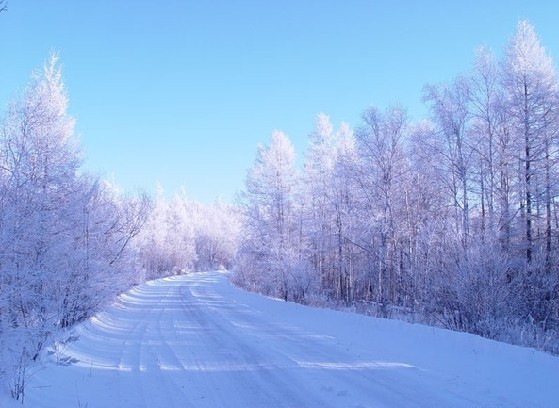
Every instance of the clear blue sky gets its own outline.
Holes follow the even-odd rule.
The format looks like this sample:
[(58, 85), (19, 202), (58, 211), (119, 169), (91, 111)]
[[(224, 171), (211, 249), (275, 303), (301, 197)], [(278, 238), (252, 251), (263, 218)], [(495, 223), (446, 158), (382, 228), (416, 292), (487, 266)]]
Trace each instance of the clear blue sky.
[(126, 191), (153, 190), (157, 179), (169, 194), (184, 184), (191, 198), (209, 203), (218, 196), (230, 201), (243, 185), (247, 169), (252, 165), (258, 143), (267, 143), (274, 128), (285, 131), (302, 155), (317, 112), (325, 112), (336, 124), (343, 120), (355, 126), (362, 111), (372, 104), (382, 108), (398, 102), (407, 107), (412, 120), (426, 115), (420, 100), (424, 83), (447, 81), (470, 68), (475, 47), (485, 44), (500, 52), (514, 32), (519, 18), (526, 18), (534, 25), (543, 43), (557, 63), (559, 48), (559, 1), (381, 1), (367, 0), (329, 1), (145, 1), (9, 0), (9, 11), (0, 15), (0, 109), (4, 113), (7, 102), (24, 87), (32, 70), (42, 65), (50, 50), (59, 51), (70, 99), (70, 111), (77, 119), (77, 127), (86, 159), (85, 168), (112, 179)]

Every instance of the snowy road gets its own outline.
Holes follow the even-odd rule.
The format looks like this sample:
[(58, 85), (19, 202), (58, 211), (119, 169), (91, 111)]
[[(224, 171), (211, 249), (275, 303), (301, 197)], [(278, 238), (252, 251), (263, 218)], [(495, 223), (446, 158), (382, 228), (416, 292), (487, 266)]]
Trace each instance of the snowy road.
[(506, 345), (467, 335), (420, 326), (288, 304), (244, 292), (229, 285), (224, 273), (208, 272), (159, 280), (140, 286), (123, 296), (112, 306), (75, 330), (81, 337), (64, 352), (77, 360), (70, 366), (48, 365), (35, 374), (30, 384), (25, 406), (33, 407), (229, 407), (498, 407), (559, 406), (559, 359), (534, 351)]

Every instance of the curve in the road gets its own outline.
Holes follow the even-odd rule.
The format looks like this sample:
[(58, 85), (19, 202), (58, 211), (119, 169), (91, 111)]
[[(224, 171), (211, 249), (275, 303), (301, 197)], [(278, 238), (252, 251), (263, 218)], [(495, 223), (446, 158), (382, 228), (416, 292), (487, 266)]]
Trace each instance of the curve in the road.
[[(530, 401), (530, 394), (516, 388), (516, 395), (500, 381), (489, 384), (492, 374), (484, 371), (501, 360), (480, 358), (480, 352), (472, 353), (471, 346), (499, 353), (500, 345), (493, 350), (486, 340), (398, 322), (388, 322), (342, 313), (308, 308), (246, 293), (229, 285), (226, 273), (207, 272), (161, 279), (142, 285), (123, 295), (109, 308), (76, 329), (79, 338), (65, 352), (79, 362), (67, 367), (49, 365), (33, 377), (27, 399), (29, 406), (54, 407), (229, 407), (434, 407), (521, 406)], [(557, 373), (559, 369), (556, 360), (539, 357), (533, 363)], [(513, 377), (513, 388), (521, 378)]]

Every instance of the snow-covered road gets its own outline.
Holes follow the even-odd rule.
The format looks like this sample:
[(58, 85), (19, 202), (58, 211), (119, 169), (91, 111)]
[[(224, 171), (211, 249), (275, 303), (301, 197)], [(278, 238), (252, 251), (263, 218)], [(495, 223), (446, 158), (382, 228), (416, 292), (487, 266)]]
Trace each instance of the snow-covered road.
[(166, 407), (243, 407), (547, 407), (559, 406), (559, 359), (542, 353), (482, 339), (478, 337), (421, 326), (290, 304), (244, 292), (228, 284), (226, 274), (219, 272), (207, 272), (163, 279), (142, 285), (122, 296), (109, 308), (75, 330), (80, 339), (66, 348), (65, 353), (75, 359), (69, 367), (48, 364), (34, 375), (29, 383), (25, 407)]

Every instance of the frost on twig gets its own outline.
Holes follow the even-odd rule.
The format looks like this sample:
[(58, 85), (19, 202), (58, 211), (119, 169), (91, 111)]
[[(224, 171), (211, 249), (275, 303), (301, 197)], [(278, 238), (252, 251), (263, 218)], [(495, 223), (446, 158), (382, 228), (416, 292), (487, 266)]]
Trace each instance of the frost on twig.
[(70, 333), (67, 337), (60, 339), (55, 339), (52, 343), (47, 352), (50, 355), (54, 356), (56, 365), (67, 366), (79, 362), (79, 360), (72, 356), (66, 355), (66, 352), (68, 345), (78, 340), (80, 336)]

